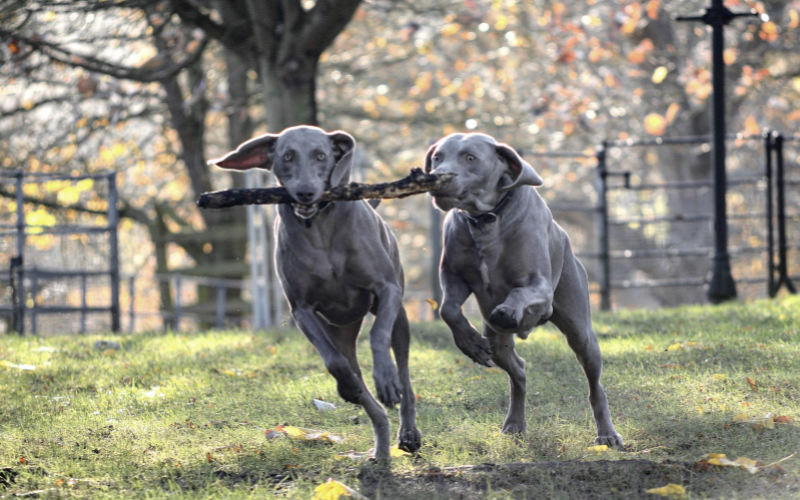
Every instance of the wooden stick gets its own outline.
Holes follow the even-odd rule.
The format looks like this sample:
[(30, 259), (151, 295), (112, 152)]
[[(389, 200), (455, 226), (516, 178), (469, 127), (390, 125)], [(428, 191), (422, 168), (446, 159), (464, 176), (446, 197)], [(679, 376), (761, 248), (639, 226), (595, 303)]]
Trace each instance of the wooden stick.
[[(417, 168), (413, 168), (409, 176), (392, 182), (372, 184), (353, 183), (337, 186), (323, 192), (320, 201), (351, 201), (365, 199), (377, 199), (401, 198), (438, 189), (453, 178), (456, 174), (428, 174)], [(247, 189), (232, 189), (203, 193), (197, 200), (198, 207), (205, 209), (217, 209), (243, 205), (262, 204), (296, 203), (283, 186), (277, 188)]]

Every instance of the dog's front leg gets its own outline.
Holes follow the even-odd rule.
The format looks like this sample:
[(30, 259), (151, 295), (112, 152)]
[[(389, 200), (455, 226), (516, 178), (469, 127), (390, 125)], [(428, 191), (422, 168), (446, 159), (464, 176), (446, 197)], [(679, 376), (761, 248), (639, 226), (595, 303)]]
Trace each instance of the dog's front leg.
[[(548, 319), (553, 313), (553, 293), (550, 282), (542, 277), (535, 277), (528, 286), (520, 287), (512, 289), (505, 301), (496, 307), (492, 312), (489, 319), (489, 323), (504, 330), (515, 330), (524, 324), (533, 327), (542, 319)], [(525, 339), (526, 333), (519, 332), (521, 337)]]
[(292, 315), (301, 330), (323, 359), (326, 368), (337, 381), (337, 390), (339, 394), (345, 401), (355, 404), (362, 404), (363, 385), (352, 369), (347, 359), (338, 351), (329, 338), (326, 327), (322, 324), (322, 320), (316, 315), (310, 307), (301, 307), (292, 307)]
[(378, 398), (383, 404), (389, 407), (393, 407), (401, 401), (402, 389), (396, 368), (391, 356), (390, 350), (392, 339), (392, 331), (400, 309), (402, 305), (402, 289), (395, 283), (386, 283), (377, 294), (377, 306), (374, 310), (375, 321), (370, 331), (370, 344), (373, 356), (373, 375)]
[(347, 358), (339, 352), (329, 338), (326, 327), (312, 309), (301, 307), (292, 307), (292, 315), (300, 328), (322, 357), (327, 369), (337, 381), (337, 391), (345, 401), (362, 406), (365, 410), (372, 423), (375, 441), (375, 458), (380, 461), (390, 460), (389, 450), (391, 437), (389, 420), (385, 409), (378, 404), (364, 385), (363, 382), (353, 370)]
[(481, 335), (463, 314), (462, 306), (471, 293), (469, 286), (453, 272), (443, 266), (440, 273), (440, 278), (444, 292), (444, 296), (440, 312), (441, 317), (452, 331), (456, 345), (462, 352), (475, 362), (487, 366), (493, 366), (491, 359), (492, 353), (488, 340)]

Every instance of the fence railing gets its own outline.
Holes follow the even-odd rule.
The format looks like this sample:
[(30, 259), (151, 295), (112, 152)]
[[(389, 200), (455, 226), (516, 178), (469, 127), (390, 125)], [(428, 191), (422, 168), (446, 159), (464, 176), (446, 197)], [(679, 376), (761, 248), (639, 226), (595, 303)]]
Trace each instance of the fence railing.
[[(612, 290), (706, 285), (706, 278), (699, 276), (652, 279), (645, 278), (613, 280), (612, 275), (615, 261), (646, 258), (699, 256), (710, 258), (714, 250), (712, 246), (697, 246), (690, 248), (611, 249), (610, 228), (628, 226), (632, 224), (714, 222), (713, 214), (674, 214), (659, 216), (611, 217), (609, 211), (611, 201), (609, 195), (615, 191), (641, 191), (709, 188), (713, 186), (712, 179), (633, 183), (631, 170), (615, 170), (608, 167), (612, 162), (607, 152), (612, 148), (629, 148), (655, 146), (705, 144), (711, 140), (710, 136), (683, 137), (603, 141), (593, 155), (582, 152), (519, 151), (523, 156), (549, 158), (596, 159), (595, 180), (597, 202), (593, 204), (566, 204), (555, 202), (547, 203), (553, 212), (593, 213), (595, 217), (596, 249), (580, 249), (575, 253), (580, 259), (597, 260), (596, 279), (600, 308), (607, 311), (612, 307)], [(768, 232), (766, 246), (733, 246), (728, 250), (731, 255), (754, 253), (766, 253), (767, 273), (762, 277), (741, 277), (736, 280), (741, 283), (766, 283), (767, 296), (774, 297), (783, 285), (791, 294), (796, 292), (789, 272), (787, 250), (793, 246), (788, 242), (785, 187), (800, 184), (800, 180), (785, 180), (783, 144), (787, 141), (800, 141), (797, 137), (787, 138), (775, 131), (756, 136), (730, 135), (726, 139), (738, 141), (764, 141), (764, 171), (755, 176), (728, 179), (727, 187), (754, 185), (764, 182), (766, 186), (765, 206), (763, 211), (740, 214), (728, 213), (727, 218), (733, 221), (761, 219)], [(622, 183), (610, 183), (613, 178), (620, 178)]]
[[(32, 174), (18, 170), (13, 172), (0, 172), (0, 186), (14, 185), (14, 192), (3, 190), (0, 194), (14, 199), (16, 220), (12, 223), (0, 223), (0, 238), (14, 238), (16, 244), (12, 245), (16, 254), (8, 259), (8, 285), (12, 290), (10, 304), (0, 304), (0, 315), (11, 316), (14, 330), (22, 336), (28, 323), (34, 333), (38, 330), (38, 320), (41, 315), (76, 313), (80, 315), (81, 331), (85, 331), (87, 315), (101, 313), (110, 315), (110, 329), (115, 332), (120, 330), (118, 239), (118, 226), (119, 218), (118, 205), (117, 176), (116, 172), (86, 175)], [(24, 204), (45, 205), (43, 200), (28, 198), (24, 193), (24, 185), (61, 181), (75, 184), (85, 180), (107, 182), (105, 224), (95, 225), (64, 224), (54, 225), (26, 223)], [(87, 269), (72, 270), (44, 268), (32, 264), (26, 256), (32, 252), (27, 243), (29, 237), (49, 236), (88, 235), (105, 235), (108, 239), (108, 249), (105, 270)], [(47, 279), (79, 279), (81, 283), (81, 306), (50, 306), (41, 304), (39, 300), (40, 281)], [(87, 280), (95, 277), (106, 277), (110, 280), (108, 306), (89, 306), (86, 299)]]

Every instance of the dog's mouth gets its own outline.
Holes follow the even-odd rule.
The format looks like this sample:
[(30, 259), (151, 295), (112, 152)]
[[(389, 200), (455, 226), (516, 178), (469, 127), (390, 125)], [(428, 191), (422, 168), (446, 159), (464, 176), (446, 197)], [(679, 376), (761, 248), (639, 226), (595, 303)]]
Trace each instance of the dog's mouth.
[(430, 193), (433, 198), (434, 205), (443, 211), (447, 211), (454, 208), (458, 207), (458, 198), (452, 194), (446, 193), (439, 191), (431, 191)]
[(295, 215), (299, 217), (304, 219), (308, 219), (312, 217), (318, 213), (319, 209), (317, 203), (311, 204), (306, 205), (298, 203), (292, 203), (293, 210)]

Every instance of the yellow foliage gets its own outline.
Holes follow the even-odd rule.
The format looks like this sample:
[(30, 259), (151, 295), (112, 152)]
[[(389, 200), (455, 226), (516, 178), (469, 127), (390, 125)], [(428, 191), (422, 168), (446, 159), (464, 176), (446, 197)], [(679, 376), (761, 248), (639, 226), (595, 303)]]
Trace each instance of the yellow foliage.
[[(37, 210), (26, 214), (25, 221), (28, 226), (54, 226), (56, 222), (56, 217), (43, 209), (39, 209)], [(35, 234), (43, 232), (41, 227), (33, 227), (29, 229), (29, 234)]]
[(461, 29), (461, 25), (458, 23), (451, 23), (446, 25), (442, 28), (441, 32), (443, 36), (451, 36), (455, 34)]
[(664, 80), (668, 73), (668, 70), (666, 66), (658, 66), (653, 73), (652, 78), (652, 82), (656, 84), (660, 84)]
[(327, 482), (320, 485), (314, 489), (315, 494), (312, 500), (336, 500), (343, 496), (350, 496), (346, 488), (343, 484), (333, 480), (330, 477)]
[(674, 120), (678, 113), (680, 109), (680, 105), (676, 103), (671, 103), (667, 110), (666, 117), (667, 124), (671, 124)]
[(655, 494), (659, 495), (663, 497), (673, 497), (677, 498), (682, 499), (686, 497), (686, 492), (684, 486), (677, 484), (671, 483), (662, 487), (646, 490), (646, 493)]

